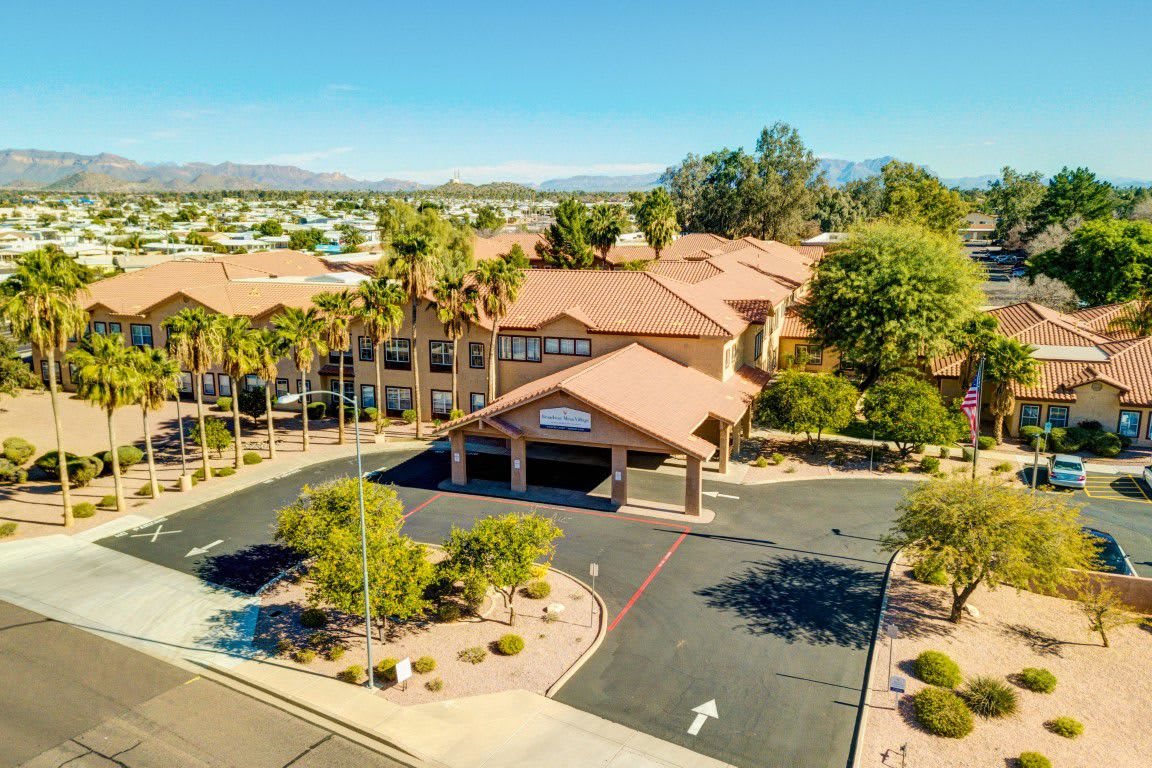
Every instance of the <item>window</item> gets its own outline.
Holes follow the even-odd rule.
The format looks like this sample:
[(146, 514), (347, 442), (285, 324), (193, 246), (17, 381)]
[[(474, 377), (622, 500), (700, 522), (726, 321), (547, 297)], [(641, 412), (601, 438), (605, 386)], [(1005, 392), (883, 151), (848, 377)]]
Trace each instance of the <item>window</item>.
[(430, 358), (430, 370), (433, 372), (451, 372), (453, 364), (453, 344), (451, 341), (433, 340), (429, 342)]
[(477, 369), (483, 369), (485, 366), (484, 351), (484, 346), (482, 343), (472, 342), (469, 345), (469, 362), (470, 368)]
[(1034, 404), (1026, 404), (1021, 406), (1020, 426), (1021, 428), (1029, 426), (1040, 426), (1040, 405)]
[(485, 407), (485, 395), (482, 393), (470, 393), (470, 412), (474, 412)]
[[(348, 404), (336, 396), (340, 391), (338, 379), (331, 379), (329, 389), (333, 393), (332, 404), (333, 408), (343, 402), (346, 406)], [(344, 380), (344, 395), (353, 402), (355, 402), (355, 381)]]
[(243, 387), (245, 391), (251, 391), (264, 386), (264, 381), (258, 376), (251, 374), (245, 376)]
[(74, 386), (77, 382), (77, 368), (75, 364), (71, 362), (68, 363), (69, 376), (69, 380)]
[(219, 394), (222, 396), (232, 396), (232, 387), (230, 378), (225, 374), (219, 374)]
[(1065, 406), (1049, 406), (1048, 411), (1048, 420), (1051, 424), (1053, 428), (1060, 427), (1066, 427), (1068, 423), (1069, 412), (1069, 408)]
[(724, 348), (724, 357), (723, 366), (725, 370), (733, 367), (735, 346), (731, 345)]
[(216, 395), (215, 384), (215, 378), (213, 373), (208, 372), (203, 375), (203, 393), (206, 395)]
[(117, 322), (108, 322), (108, 330), (109, 334), (118, 335), (122, 334), (122, 328), (121, 323)]
[(385, 403), (387, 416), (401, 416), (405, 410), (412, 410), (412, 388), (404, 387), (385, 386), (385, 395), (386, 399)]
[(510, 336), (500, 335), (498, 339), (498, 359), (505, 360), (540, 362), (540, 337)]
[(359, 360), (366, 362), (374, 362), (374, 358), (375, 350), (374, 345), (369, 337), (358, 336)]
[(153, 339), (152, 326), (148, 324), (131, 324), (131, 342), (133, 347), (151, 347), (153, 344)]
[(341, 350), (335, 349), (330, 349), (328, 355), (328, 362), (333, 365), (351, 364), (351, 355), (352, 351), (350, 348), (343, 351), (345, 356), (342, 358)]
[(1138, 438), (1140, 433), (1141, 412), (1137, 411), (1127, 411), (1121, 410), (1119, 418), (1118, 433), (1121, 437), (1134, 438)]
[(795, 358), (800, 364), (817, 366), (822, 364), (822, 347), (815, 345), (798, 344), (795, 348)]
[(289, 393), (289, 380), (286, 378), (277, 378), (275, 384), (275, 391), (276, 397), (280, 397)]
[(544, 340), (544, 352), (548, 354), (584, 356), (590, 356), (590, 341), (586, 339), (563, 338), (547, 337)]
[(761, 329), (754, 337), (754, 357), (757, 362), (759, 362), (762, 356), (763, 350), (763, 345), (764, 333)]
[(452, 410), (452, 393), (449, 391), (431, 390), (432, 417), (444, 419), (448, 418)]
[(105, 322), (100, 321), (96, 321), (93, 323), (94, 329), (94, 333), (100, 335), (105, 335), (107, 332), (107, 327)]
[(186, 372), (182, 372), (181, 374), (179, 386), (179, 391), (184, 394), (192, 394), (192, 378), (190, 373)]
[(298, 393), (302, 394), (306, 391), (313, 392), (315, 391), (313, 384), (310, 380), (299, 379), (295, 379), (294, 384), (297, 388)]
[(376, 408), (376, 391), (374, 385), (364, 384), (361, 387), (360, 404), (362, 409), (372, 408)]
[(410, 340), (406, 338), (394, 338), (385, 343), (385, 368), (396, 370), (410, 370), (411, 366), (410, 347)]
[[(49, 382), (49, 374), (47, 366), (47, 361), (41, 359), (41, 371), (42, 381), (47, 385)], [(61, 365), (59, 361), (55, 361), (54, 365), (56, 380), (59, 384), (62, 380), (61, 377)]]

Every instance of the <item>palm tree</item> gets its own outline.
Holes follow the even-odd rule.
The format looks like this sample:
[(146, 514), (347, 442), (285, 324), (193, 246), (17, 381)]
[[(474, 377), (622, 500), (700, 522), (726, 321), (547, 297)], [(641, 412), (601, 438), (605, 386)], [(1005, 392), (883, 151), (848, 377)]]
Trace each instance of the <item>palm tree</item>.
[(484, 310), (492, 322), (491, 337), (489, 347), (487, 402), (494, 400), (496, 396), (497, 372), (497, 344), (500, 321), (506, 316), (512, 303), (516, 301), (525, 279), (528, 260), (519, 244), (514, 244), (508, 253), (497, 259), (486, 260), (478, 264), (474, 274)]
[(149, 412), (161, 410), (170, 396), (178, 395), (180, 374), (180, 367), (165, 351), (153, 348), (134, 348), (132, 363), (139, 377), (139, 386), (137, 392), (137, 401), (141, 408), (152, 499), (157, 499), (160, 491), (155, 465), (149, 418)]
[(622, 211), (618, 206), (602, 203), (592, 208), (588, 229), (588, 242), (598, 251), (604, 266), (608, 266), (608, 253), (623, 232), (624, 226)]
[(329, 349), (338, 349), (340, 357), (338, 376), (338, 390), (341, 397), (333, 398), (333, 404), (338, 414), (338, 444), (345, 444), (345, 416), (346, 404), (342, 397), (344, 393), (344, 362), (346, 353), (351, 344), (350, 331), (350, 323), (356, 312), (357, 294), (350, 290), (346, 289), (338, 292), (323, 293), (313, 297), (313, 302), (320, 311), (324, 326), (325, 343)]
[(1013, 385), (1028, 386), (1038, 383), (1040, 362), (1031, 356), (1035, 349), (1016, 340), (998, 336), (988, 347), (985, 360), (985, 377), (992, 386), (989, 406), (994, 418), (994, 436), (997, 443), (1002, 441), (1004, 421), (1013, 412), (1015, 405)]
[(257, 330), (256, 363), (253, 372), (264, 380), (266, 407), (266, 415), (269, 451), (269, 459), (276, 459), (272, 393), (278, 373), (279, 362), (288, 352), (282, 336), (273, 328)]
[(1109, 324), (1109, 331), (1116, 331), (1141, 337), (1152, 335), (1152, 289), (1141, 288), (1136, 299), (1128, 305), (1121, 308), (1116, 316)]
[(381, 379), (381, 359), (384, 355), (384, 344), (391, 339), (396, 330), (402, 325), (404, 316), (403, 309), (406, 297), (400, 287), (382, 275), (372, 280), (363, 282), (359, 285), (360, 305), (358, 316), (364, 326), (366, 335), (370, 338), (376, 350), (375, 361), (376, 405), (377, 409), (376, 426), (376, 433), (381, 434), (383, 427), (383, 420), (386, 409)]
[(674, 239), (679, 230), (676, 215), (675, 207), (667, 191), (662, 187), (656, 187), (644, 197), (636, 212), (637, 223), (644, 234), (648, 244), (655, 250), (655, 259), (659, 259), (661, 253)]
[(234, 466), (238, 471), (243, 465), (243, 455), (239, 397), (243, 379), (258, 366), (258, 332), (252, 328), (247, 317), (235, 316), (217, 316), (222, 369), (232, 382), (232, 392), (233, 396), (231, 400), (235, 450)]
[(478, 317), (477, 305), (478, 289), (470, 283), (469, 275), (462, 271), (456, 270), (443, 272), (433, 290), (433, 295), (438, 319), (442, 324), (445, 334), (452, 343), (452, 412), (458, 410), (458, 368), (460, 340), (464, 337), (471, 325)]
[(307, 451), (310, 443), (307, 408), (306, 377), (316, 356), (328, 352), (324, 337), (324, 322), (318, 310), (313, 307), (305, 309), (287, 306), (283, 311), (272, 319), (272, 323), (282, 338), (292, 357), (301, 377), (300, 381), (303, 433), (303, 450)]
[(184, 308), (166, 320), (164, 324), (167, 330), (170, 353), (182, 368), (188, 370), (192, 379), (193, 390), (196, 402), (204, 480), (211, 478), (203, 403), (203, 376), (218, 360), (220, 353), (219, 326), (214, 315), (199, 307)]
[(122, 335), (93, 334), (86, 337), (79, 346), (68, 354), (68, 359), (76, 368), (77, 391), (80, 396), (105, 410), (106, 414), (117, 510), (121, 512), (126, 511), (113, 417), (117, 409), (134, 402), (139, 398), (140, 377), (131, 348), (125, 347)]
[[(53, 249), (30, 252), (18, 257), (16, 270), (3, 285), (4, 298), (0, 313), (11, 325), (14, 334), (35, 347), (47, 372), (58, 454), (61, 458), (65, 456), (58, 402), (58, 383), (56, 373), (56, 353), (65, 349), (69, 339), (79, 336), (86, 328), (87, 314), (79, 304), (78, 295), (90, 278), (88, 271), (61, 251)], [(69, 527), (74, 523), (66, 460), (58, 462), (63, 502), (64, 526)]]

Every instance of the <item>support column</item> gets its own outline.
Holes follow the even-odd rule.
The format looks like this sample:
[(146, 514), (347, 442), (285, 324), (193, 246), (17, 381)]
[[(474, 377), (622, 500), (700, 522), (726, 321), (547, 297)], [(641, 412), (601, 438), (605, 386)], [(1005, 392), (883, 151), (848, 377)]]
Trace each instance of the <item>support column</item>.
[(627, 448), (620, 446), (613, 446), (611, 450), (612, 488), (611, 498), (613, 503), (622, 507), (628, 503), (628, 475), (627, 458), (628, 452)]
[(719, 451), (718, 472), (723, 475), (727, 473), (730, 454), (730, 442), (732, 427), (725, 423), (720, 423), (719, 428)]
[(451, 474), (451, 482), (456, 485), (466, 485), (468, 480), (467, 475), (466, 439), (462, 430), (457, 429), (450, 432)]
[(733, 453), (738, 455), (741, 452), (743, 439), (748, 436), (745, 432), (744, 427), (744, 420), (742, 417), (734, 426)]
[(511, 474), (510, 485), (512, 491), (523, 492), (527, 490), (526, 469), (526, 440), (522, 437), (510, 439), (511, 467)]
[(702, 488), (701, 475), (702, 459), (689, 456), (687, 460), (687, 468), (685, 482), (685, 514), (691, 516), (701, 516), (701, 492)]

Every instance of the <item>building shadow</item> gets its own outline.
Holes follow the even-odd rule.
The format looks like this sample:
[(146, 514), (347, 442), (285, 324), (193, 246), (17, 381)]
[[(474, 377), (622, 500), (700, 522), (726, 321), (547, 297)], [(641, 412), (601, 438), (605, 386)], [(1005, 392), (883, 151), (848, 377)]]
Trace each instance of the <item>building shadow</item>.
[(300, 555), (287, 547), (275, 544), (256, 544), (231, 553), (225, 553), (208, 557), (198, 567), (197, 574), (201, 579), (212, 584), (248, 594), (255, 594), (266, 584), (283, 571), (298, 564), (302, 559)]
[(695, 593), (704, 597), (709, 607), (736, 614), (744, 623), (744, 629), (753, 635), (773, 635), (792, 643), (797, 641), (817, 645), (834, 645), (863, 650), (869, 646), (876, 615), (880, 608), (882, 574), (856, 566), (810, 557), (791, 556), (775, 560), (749, 563), (743, 571), (729, 577), (719, 584), (699, 590)]

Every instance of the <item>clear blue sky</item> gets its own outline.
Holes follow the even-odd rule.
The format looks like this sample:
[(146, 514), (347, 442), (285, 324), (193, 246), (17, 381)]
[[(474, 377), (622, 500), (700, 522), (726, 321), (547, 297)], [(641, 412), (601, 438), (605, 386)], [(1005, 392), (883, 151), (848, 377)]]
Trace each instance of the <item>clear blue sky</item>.
[(466, 180), (535, 180), (572, 173), (640, 173), (676, 162), (687, 153), (752, 144), (761, 126), (780, 119), (795, 125), (816, 154), (857, 160), (887, 154), (927, 164), (945, 177), (995, 172), (1004, 164), (1050, 172), (1064, 165), (1088, 165), (1103, 175), (1152, 178), (1152, 16), (1145, 1), (940, 3), (933, 0), (774, 2), (403, 2), (90, 2), (39, 0), (5, 4), (3, 62), (0, 66), (0, 146), (113, 153), (144, 161), (283, 162), (365, 178), (392, 176), (438, 181), (459, 166)]

